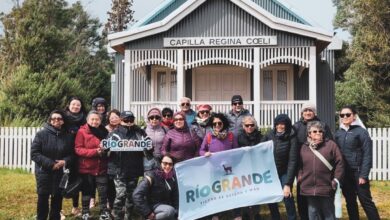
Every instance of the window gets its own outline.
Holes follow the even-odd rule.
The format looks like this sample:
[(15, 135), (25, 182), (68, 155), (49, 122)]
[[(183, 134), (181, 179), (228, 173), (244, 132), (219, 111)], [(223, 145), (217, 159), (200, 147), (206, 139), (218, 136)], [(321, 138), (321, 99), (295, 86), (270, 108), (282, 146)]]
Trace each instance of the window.
[(153, 95), (155, 98), (151, 100), (159, 101), (175, 101), (177, 97), (177, 76), (176, 71), (168, 68), (161, 67), (157, 67), (153, 69), (153, 73), (155, 80), (154, 93)]
[(293, 78), (292, 65), (273, 65), (263, 69), (261, 74), (262, 78), (262, 87), (261, 92), (262, 100), (293, 100)]

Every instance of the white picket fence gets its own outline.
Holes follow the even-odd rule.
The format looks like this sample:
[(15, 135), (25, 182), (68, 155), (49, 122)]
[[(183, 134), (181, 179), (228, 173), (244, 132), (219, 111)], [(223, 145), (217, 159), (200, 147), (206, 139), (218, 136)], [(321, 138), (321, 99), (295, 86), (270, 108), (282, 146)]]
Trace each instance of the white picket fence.
[[(31, 144), (36, 132), (42, 128), (32, 127), (0, 127), (0, 167), (14, 169), (19, 168), (34, 173), (34, 165), (30, 158)], [(373, 141), (373, 167), (370, 174), (370, 179), (375, 180), (390, 180), (390, 128), (369, 128), (368, 130)]]

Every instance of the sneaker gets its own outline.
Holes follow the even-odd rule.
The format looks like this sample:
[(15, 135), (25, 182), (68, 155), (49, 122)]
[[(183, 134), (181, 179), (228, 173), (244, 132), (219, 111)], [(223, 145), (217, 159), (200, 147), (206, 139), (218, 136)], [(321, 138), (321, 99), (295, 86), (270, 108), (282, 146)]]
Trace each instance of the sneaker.
[(84, 220), (89, 220), (90, 216), (90, 214), (88, 213), (86, 213), (82, 215), (81, 219)]
[(90, 209), (94, 207), (95, 207), (95, 198), (91, 198), (90, 201), (89, 207)]
[(100, 216), (99, 220), (111, 220), (111, 217), (109, 212), (108, 211), (104, 211)]
[(81, 212), (79, 208), (75, 207), (73, 207), (71, 211), (71, 214), (75, 216), (76, 217), (81, 216)]

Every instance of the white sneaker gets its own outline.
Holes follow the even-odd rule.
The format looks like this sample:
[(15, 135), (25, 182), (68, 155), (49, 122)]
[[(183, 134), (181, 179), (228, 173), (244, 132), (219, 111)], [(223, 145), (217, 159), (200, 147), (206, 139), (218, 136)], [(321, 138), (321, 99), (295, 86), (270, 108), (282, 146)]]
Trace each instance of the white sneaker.
[(89, 207), (90, 209), (94, 207), (95, 207), (95, 198), (91, 198), (90, 201)]
[(83, 219), (81, 220), (89, 220), (90, 216), (89, 213), (84, 213), (86, 214), (83, 214), (81, 218)]

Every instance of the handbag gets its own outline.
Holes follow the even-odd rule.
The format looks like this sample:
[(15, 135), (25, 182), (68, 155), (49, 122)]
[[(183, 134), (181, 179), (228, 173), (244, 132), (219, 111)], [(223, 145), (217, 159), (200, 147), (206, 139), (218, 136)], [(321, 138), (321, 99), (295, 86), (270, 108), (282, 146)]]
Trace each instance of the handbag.
[(82, 179), (80, 176), (76, 175), (70, 175), (70, 171), (69, 169), (64, 167), (63, 169), (63, 173), (64, 173), (61, 179), (59, 186), (62, 190), (62, 196), (65, 198), (71, 198), (79, 193), (82, 183)]

